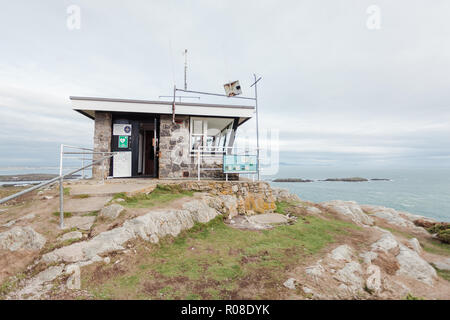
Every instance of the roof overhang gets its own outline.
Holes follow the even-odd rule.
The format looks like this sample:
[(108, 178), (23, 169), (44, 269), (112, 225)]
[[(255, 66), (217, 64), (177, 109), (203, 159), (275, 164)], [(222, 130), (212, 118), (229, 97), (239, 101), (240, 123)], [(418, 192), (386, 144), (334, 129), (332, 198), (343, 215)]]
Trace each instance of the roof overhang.
[[(71, 96), (70, 99), (72, 103), (73, 109), (90, 118), (95, 120), (95, 111), (130, 113), (170, 114), (172, 114), (172, 102), (140, 100), (124, 99), (99, 98), (89, 97), (75, 97)], [(210, 104), (176, 102), (175, 111), (176, 115), (206, 116), (219, 117), (226, 117), (239, 118), (239, 124), (241, 124), (253, 116), (255, 109), (253, 106), (236, 105)]]

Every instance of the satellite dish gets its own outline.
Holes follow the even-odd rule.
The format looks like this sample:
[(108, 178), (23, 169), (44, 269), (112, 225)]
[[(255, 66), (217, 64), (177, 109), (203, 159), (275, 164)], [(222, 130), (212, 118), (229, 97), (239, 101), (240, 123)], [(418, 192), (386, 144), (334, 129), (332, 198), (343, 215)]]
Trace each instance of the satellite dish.
[(225, 91), (227, 96), (233, 96), (240, 95), (242, 92), (241, 87), (238, 80), (225, 84), (224, 87)]

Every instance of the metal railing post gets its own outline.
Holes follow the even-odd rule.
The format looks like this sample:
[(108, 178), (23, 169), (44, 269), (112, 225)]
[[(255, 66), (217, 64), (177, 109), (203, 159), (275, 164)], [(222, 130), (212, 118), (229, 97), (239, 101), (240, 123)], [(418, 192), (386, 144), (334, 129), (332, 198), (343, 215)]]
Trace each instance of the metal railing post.
[(64, 148), (64, 144), (61, 144), (60, 147), (60, 170), (59, 175), (62, 176), (63, 168), (63, 160)]
[[(84, 181), (85, 177), (85, 171), (83, 168), (82, 173), (82, 178)], [(82, 167), (84, 167), (84, 158), (83, 158), (81, 159), (82, 163)], [(84, 157), (84, 155), (82, 156)]]
[(199, 148), (197, 152), (198, 164), (198, 181), (200, 181), (200, 165), (201, 167), (200, 160), (200, 150)]
[(63, 203), (64, 199), (63, 179), (63, 177), (61, 174), (60, 179), (60, 183), (59, 181), (60, 187), (60, 228), (63, 229), (64, 229), (64, 207)]

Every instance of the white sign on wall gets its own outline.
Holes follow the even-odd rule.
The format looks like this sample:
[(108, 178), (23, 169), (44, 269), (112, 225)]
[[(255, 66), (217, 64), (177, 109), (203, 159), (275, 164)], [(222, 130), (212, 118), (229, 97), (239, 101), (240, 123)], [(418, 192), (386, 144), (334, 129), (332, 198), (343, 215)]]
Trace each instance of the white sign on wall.
[(130, 177), (131, 175), (131, 153), (132, 152), (129, 151), (125, 152), (117, 152), (113, 157), (113, 177)]
[(131, 134), (132, 125), (130, 124), (114, 124), (113, 127), (113, 135), (130, 136)]

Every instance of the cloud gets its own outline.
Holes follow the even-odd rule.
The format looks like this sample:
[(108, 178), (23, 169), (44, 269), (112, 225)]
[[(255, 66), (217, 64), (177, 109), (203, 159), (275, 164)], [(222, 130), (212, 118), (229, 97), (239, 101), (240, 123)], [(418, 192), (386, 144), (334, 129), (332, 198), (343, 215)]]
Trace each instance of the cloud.
[[(447, 85), (450, 68), (449, 19), (450, 5), (449, 1), (378, 1), (382, 16), (382, 28), (376, 31), (366, 29), (367, 7), (373, 3), (365, 0), (335, 1), (262, 1), (183, 2), (179, 1), (78, 1), (81, 11), (81, 30), (69, 31), (66, 26), (66, 9), (72, 2), (32, 3), (21, 0), (5, 4), (0, 15), (0, 36), (6, 44), (0, 54), (0, 135), (8, 137), (1, 145), (9, 151), (0, 155), (0, 166), (54, 161), (60, 142), (86, 146), (92, 145), (93, 122), (70, 109), (69, 95), (128, 98), (157, 100), (159, 95), (171, 95), (174, 81), (178, 87), (183, 87), (183, 49), (188, 48), (188, 88), (195, 90), (222, 92), (224, 82), (240, 79), (245, 96), (253, 96), (253, 72), (263, 77), (258, 87), (262, 140), (265, 145), (265, 129), (275, 129), (279, 131), (281, 162), (306, 162), (321, 165), (342, 165), (348, 163), (384, 164), (447, 165), (450, 154), (450, 92)], [(255, 123), (253, 118), (239, 129), (239, 140), (255, 144)], [(201, 102), (220, 102), (217, 98), (202, 97)], [(226, 103), (239, 103), (243, 101), (227, 99)]]

